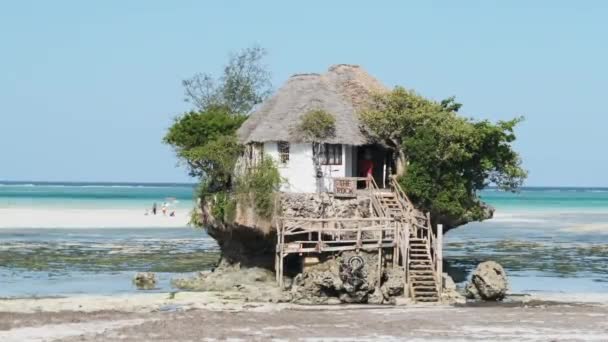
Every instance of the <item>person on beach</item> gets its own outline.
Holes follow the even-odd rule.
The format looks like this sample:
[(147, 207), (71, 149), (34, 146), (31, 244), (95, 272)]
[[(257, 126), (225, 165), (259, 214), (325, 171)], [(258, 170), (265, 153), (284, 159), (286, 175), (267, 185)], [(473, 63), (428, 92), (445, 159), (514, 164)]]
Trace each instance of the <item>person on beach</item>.
[(166, 215), (167, 209), (167, 204), (165, 201), (162, 206), (162, 211), (163, 215), (167, 216)]
[(156, 202), (154, 202), (152, 207), (152, 211), (153, 215), (156, 215), (157, 213), (157, 206)]

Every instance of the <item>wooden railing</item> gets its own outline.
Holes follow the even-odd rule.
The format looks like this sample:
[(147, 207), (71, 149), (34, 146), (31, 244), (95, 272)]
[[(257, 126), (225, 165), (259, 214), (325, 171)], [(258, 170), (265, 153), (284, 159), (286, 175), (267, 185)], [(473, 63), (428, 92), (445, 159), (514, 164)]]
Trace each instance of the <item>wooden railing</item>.
[(402, 267), (405, 274), (404, 288), (411, 294), (411, 288), (409, 282), (409, 264), (410, 242), (412, 238), (424, 239), (431, 262), (439, 294), (442, 288), (442, 227), (438, 224), (436, 236), (433, 230), (429, 213), (422, 215), (418, 212), (393, 175), (390, 179), (390, 189), (402, 208), (404, 215), (396, 219), (389, 216), (382, 204), (381, 199), (383, 195), (373, 177), (347, 177), (339, 179), (355, 183), (364, 181), (371, 201), (371, 209), (377, 217), (365, 218), (302, 218), (282, 217), (278, 218), (276, 256), (277, 282), (283, 287), (284, 256), (294, 253), (310, 253), (337, 252), (349, 250), (378, 250), (379, 264), (378, 272), (381, 272), (382, 249), (387, 248), (393, 248), (393, 267)]
[[(442, 275), (443, 271), (442, 260), (442, 238), (443, 232), (442, 225), (437, 225), (437, 235), (433, 230), (431, 222), (430, 213), (427, 212), (424, 216), (418, 214), (409, 198), (403, 190), (395, 176), (390, 176), (390, 184), (391, 190), (395, 195), (400, 203), (404, 206), (407, 213), (405, 221), (410, 224), (411, 234), (413, 237), (426, 240), (427, 251), (431, 258), (435, 280), (437, 285), (439, 296), (443, 288)], [(409, 262), (406, 259), (405, 263), (408, 267)], [(406, 275), (409, 271), (406, 267)], [(409, 249), (409, 242), (407, 246)]]
[[(338, 252), (350, 250), (371, 250), (396, 247), (396, 226), (390, 218), (377, 217), (369, 218), (319, 218), (321, 219), (281, 217), (278, 221), (277, 241), (276, 250), (277, 256), (275, 265), (277, 280), (282, 289), (284, 266), (284, 257), (293, 253), (311, 253)], [(381, 252), (378, 257), (381, 258)]]
[(370, 192), (370, 196), (372, 204), (372, 209), (376, 211), (377, 215), (380, 217), (388, 217), (388, 216), (378, 197), (379, 195), (379, 188), (373, 177), (368, 177), (370, 178), (366, 178), (366, 182), (367, 188)]

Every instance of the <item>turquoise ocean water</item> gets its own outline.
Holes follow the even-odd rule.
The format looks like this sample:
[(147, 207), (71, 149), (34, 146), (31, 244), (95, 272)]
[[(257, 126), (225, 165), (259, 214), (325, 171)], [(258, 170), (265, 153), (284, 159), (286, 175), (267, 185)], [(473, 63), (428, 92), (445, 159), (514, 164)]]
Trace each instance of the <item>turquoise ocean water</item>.
[[(478, 262), (490, 259), (503, 263), (510, 278), (512, 292), (608, 292), (608, 188), (524, 188), (519, 194), (513, 194), (490, 190), (482, 191), (481, 197), (496, 208), (495, 219), (474, 223), (449, 231), (444, 238), (445, 269), (462, 285)], [(176, 228), (100, 229), (30, 229), (0, 228), (0, 297), (47, 296), (92, 293), (125, 293), (138, 291), (130, 282), (136, 271), (153, 271), (158, 273), (160, 281), (157, 291), (171, 291), (169, 279), (212, 267), (218, 256), (217, 244), (202, 231), (186, 227)], [(0, 182), (0, 209), (27, 208), (46, 208), (61, 210), (73, 208), (98, 209), (128, 208), (142, 210), (169, 197), (177, 198), (177, 206), (186, 209), (192, 208), (194, 186), (189, 184), (87, 183), (66, 183)]]

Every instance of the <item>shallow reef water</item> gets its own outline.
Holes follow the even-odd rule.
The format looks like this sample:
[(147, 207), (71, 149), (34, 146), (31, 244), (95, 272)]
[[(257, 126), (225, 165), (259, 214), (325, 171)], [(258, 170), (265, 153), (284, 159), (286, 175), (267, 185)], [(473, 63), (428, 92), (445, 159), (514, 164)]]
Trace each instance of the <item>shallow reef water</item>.
[(170, 278), (210, 268), (216, 264), (219, 258), (219, 250), (214, 240), (207, 236), (203, 231), (184, 228), (156, 229), (39, 229), (0, 230), (0, 297), (39, 296), (47, 296), (86, 293), (117, 293), (137, 291), (131, 280), (136, 272), (145, 271), (156, 272), (159, 279), (156, 291), (170, 291)]
[[(444, 268), (461, 287), (478, 263), (487, 260), (494, 260), (502, 264), (508, 274), (512, 293), (545, 292), (608, 292), (608, 188), (525, 188), (517, 194), (489, 190), (480, 192), (481, 199), (496, 207), (495, 217), (489, 221), (472, 223), (449, 231), (444, 238)], [(140, 291), (131, 283), (136, 272), (157, 272), (158, 284), (152, 291), (172, 291), (170, 280), (214, 267), (219, 258), (219, 247), (203, 230), (183, 228), (139, 228), (135, 229), (109, 228), (66, 229), (62, 228), (32, 229), (0, 228), (0, 297), (57, 296), (72, 294), (108, 294)], [(154, 202), (159, 204), (168, 196), (176, 198), (184, 211), (192, 207), (193, 185), (105, 184), (0, 184), (0, 208), (49, 208), (56, 210), (91, 208), (92, 219), (96, 208), (141, 208), (142, 212)]]
[[(447, 233), (444, 239), (444, 267), (457, 282), (463, 283), (478, 263), (487, 260), (494, 260), (503, 265), (509, 275), (512, 292), (608, 292), (608, 236), (601, 223), (608, 222), (608, 212), (546, 211), (504, 211), (494, 219), (481, 223), (473, 223), (453, 230)], [(594, 229), (577, 229), (577, 227), (594, 227)]]

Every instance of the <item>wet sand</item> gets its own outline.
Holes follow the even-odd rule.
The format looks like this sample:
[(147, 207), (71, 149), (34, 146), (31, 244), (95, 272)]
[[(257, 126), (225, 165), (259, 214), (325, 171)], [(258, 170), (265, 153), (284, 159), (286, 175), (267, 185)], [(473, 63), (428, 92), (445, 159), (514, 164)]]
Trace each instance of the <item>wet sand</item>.
[[(83, 298), (72, 300), (74, 306), (53, 306), (54, 298), (36, 302), (31, 299), (0, 301), (4, 305), (0, 311), (0, 341), (24, 341), (188, 341), (233, 339), (250, 341), (287, 340), (318, 341), (436, 340), (441, 341), (475, 340), (511, 341), (604, 341), (608, 339), (608, 306), (606, 302), (592, 304), (542, 301), (534, 300), (521, 303), (470, 305), (459, 307), (438, 305), (424, 306), (367, 306), (363, 305), (315, 306), (263, 303), (246, 303), (230, 300), (230, 293), (179, 294), (173, 299), (156, 296), (135, 298), (130, 304), (116, 305), (119, 301), (100, 298), (89, 301), (89, 310), (72, 310), (88, 303)], [(19, 307), (23, 311), (9, 309)], [(114, 305), (116, 310), (107, 310)]]

